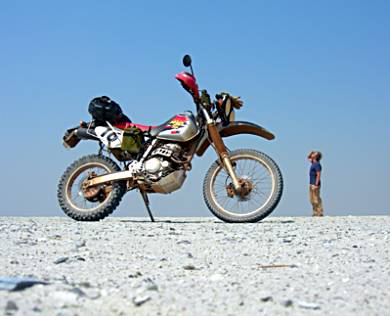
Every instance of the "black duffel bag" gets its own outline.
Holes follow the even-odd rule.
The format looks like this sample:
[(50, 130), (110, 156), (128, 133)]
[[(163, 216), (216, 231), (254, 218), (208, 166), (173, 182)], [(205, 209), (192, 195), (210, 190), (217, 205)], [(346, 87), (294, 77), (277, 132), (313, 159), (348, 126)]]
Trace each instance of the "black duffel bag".
[(113, 124), (125, 121), (131, 122), (128, 117), (123, 114), (121, 107), (117, 103), (106, 96), (101, 96), (103, 97), (98, 97), (93, 99), (90, 103), (88, 108), (88, 112), (92, 115), (93, 119), (103, 122), (107, 121)]

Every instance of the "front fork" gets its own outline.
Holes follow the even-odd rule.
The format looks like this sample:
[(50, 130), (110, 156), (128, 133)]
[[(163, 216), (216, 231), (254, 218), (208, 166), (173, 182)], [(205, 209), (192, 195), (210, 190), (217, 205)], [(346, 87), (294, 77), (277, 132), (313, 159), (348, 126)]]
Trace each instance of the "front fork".
[(232, 180), (233, 185), (236, 192), (239, 192), (241, 189), (241, 185), (240, 185), (236, 174), (231, 161), (229, 157), (228, 151), (221, 137), (213, 119), (212, 120), (208, 113), (204, 108), (204, 114), (206, 118), (207, 124), (207, 130), (216, 151), (225, 169), (229, 175)]

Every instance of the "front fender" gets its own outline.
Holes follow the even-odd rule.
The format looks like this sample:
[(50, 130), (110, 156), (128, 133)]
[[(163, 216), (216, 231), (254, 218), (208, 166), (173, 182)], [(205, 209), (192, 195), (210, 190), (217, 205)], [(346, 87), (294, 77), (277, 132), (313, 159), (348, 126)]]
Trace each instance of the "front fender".
[[(249, 134), (259, 136), (264, 138), (268, 140), (273, 140), (276, 136), (264, 128), (256, 124), (250, 122), (242, 121), (235, 121), (224, 127), (222, 126), (218, 127), (221, 137), (229, 137), (234, 135), (245, 134)], [(196, 154), (199, 156), (203, 155), (210, 145), (209, 141), (205, 136), (200, 142), (197, 148)]]

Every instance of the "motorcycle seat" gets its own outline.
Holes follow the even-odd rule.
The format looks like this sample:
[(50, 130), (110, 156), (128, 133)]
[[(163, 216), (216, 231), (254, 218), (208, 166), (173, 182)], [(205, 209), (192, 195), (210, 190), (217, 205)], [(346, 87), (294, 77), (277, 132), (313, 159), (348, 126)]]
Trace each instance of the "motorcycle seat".
[(119, 128), (120, 129), (124, 129), (132, 127), (136, 127), (140, 129), (143, 132), (148, 133), (153, 137), (160, 133), (160, 132), (166, 128), (167, 124), (167, 123), (157, 126), (153, 126), (145, 125), (129, 122), (123, 122), (115, 125), (115, 127)]

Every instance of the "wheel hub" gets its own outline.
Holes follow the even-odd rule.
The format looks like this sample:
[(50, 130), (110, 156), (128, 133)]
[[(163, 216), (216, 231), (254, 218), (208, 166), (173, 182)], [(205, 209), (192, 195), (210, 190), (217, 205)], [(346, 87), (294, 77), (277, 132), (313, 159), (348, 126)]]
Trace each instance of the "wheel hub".
[(84, 198), (88, 200), (89, 201), (94, 202), (99, 200), (97, 199), (101, 192), (101, 189), (97, 187), (91, 187), (87, 189), (83, 189), (83, 194)]
[(239, 185), (239, 189), (235, 190), (233, 183), (229, 183), (226, 187), (228, 197), (233, 198), (234, 196), (238, 196), (239, 198), (244, 199), (251, 193), (253, 189), (253, 185), (251, 181), (249, 179), (243, 178), (239, 178), (238, 181)]
[(98, 176), (95, 172), (91, 172), (85, 180), (83, 181), (82, 186), (82, 193), (85, 199), (86, 199), (91, 202), (100, 202), (104, 201), (106, 197), (109, 192), (104, 186), (92, 186), (86, 187), (85, 183), (93, 178)]

